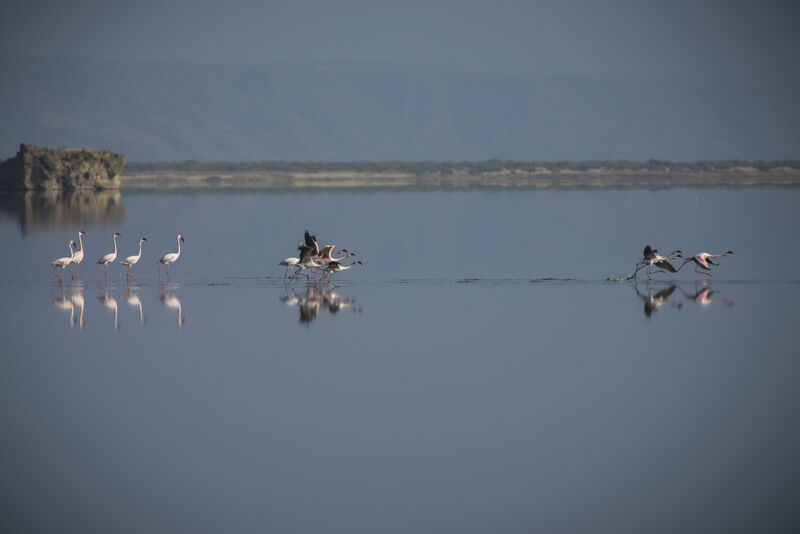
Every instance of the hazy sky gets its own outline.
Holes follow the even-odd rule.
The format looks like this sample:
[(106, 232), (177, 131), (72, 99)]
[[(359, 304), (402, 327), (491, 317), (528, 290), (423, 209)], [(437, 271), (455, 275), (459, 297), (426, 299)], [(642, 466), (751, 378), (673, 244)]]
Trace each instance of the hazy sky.
[(178, 1), (82, 0), (75, 1), (27, 0), (5, 5), (0, 20), (0, 56), (73, 56), (105, 60), (220, 62), (329, 61), (388, 61), (410, 63), (454, 64), (485, 71), (538, 74), (639, 76), (770, 77), (795, 76), (800, 38), (796, 25), (800, 11), (797, 2), (620, 0), (612, 1), (430, 0), (377, 1), (287, 0)]

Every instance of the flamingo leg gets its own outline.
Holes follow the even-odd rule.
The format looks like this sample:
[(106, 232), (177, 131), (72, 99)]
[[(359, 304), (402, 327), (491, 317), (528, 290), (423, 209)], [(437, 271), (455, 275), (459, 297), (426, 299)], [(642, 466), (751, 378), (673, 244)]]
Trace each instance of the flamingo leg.
[(695, 272), (699, 274), (702, 274), (706, 275), (710, 277), (713, 276), (709, 273), (703, 272), (697, 270), (697, 265), (695, 268)]

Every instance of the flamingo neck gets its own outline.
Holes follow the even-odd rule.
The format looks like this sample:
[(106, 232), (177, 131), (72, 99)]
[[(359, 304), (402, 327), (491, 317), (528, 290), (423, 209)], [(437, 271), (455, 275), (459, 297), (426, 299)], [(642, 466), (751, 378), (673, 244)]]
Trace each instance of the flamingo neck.
[(139, 248), (139, 252), (138, 257), (141, 257), (142, 251), (142, 247), (143, 243), (140, 239)]
[(181, 250), (181, 241), (179, 237), (177, 240), (178, 247), (177, 254), (179, 256), (180, 256)]
[(80, 251), (83, 251), (82, 238), (82, 234), (79, 234)]
[(117, 252), (117, 245), (116, 240), (117, 236), (115, 235), (113, 237), (114, 249), (114, 253), (116, 256)]

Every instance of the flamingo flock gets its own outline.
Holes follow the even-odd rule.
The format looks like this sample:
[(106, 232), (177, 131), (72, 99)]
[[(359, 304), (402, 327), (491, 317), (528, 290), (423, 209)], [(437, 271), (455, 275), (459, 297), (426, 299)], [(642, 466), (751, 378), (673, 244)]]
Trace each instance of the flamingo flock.
[[(285, 267), (284, 280), (288, 278), (296, 279), (302, 274), (307, 280), (318, 279), (328, 281), (332, 275), (364, 264), (359, 260), (354, 260), (347, 264), (342, 262), (356, 254), (345, 249), (335, 252), (336, 244), (327, 244), (320, 247), (316, 236), (305, 230), (302, 242), (297, 245), (298, 256), (285, 258), (278, 263)], [(662, 273), (677, 273), (690, 262), (695, 264), (695, 273), (711, 277), (711, 269), (720, 265), (718, 259), (735, 253), (731, 250), (718, 254), (703, 252), (684, 257), (682, 250), (677, 249), (664, 256), (657, 250), (648, 245), (643, 248), (642, 258), (636, 262), (633, 274), (620, 280), (638, 279), (638, 274), (642, 269), (646, 270), (648, 279), (652, 279), (653, 274)], [(79, 266), (85, 256), (83, 237), (87, 233), (81, 229), (78, 233), (78, 243), (70, 239), (68, 246), (70, 255), (58, 258), (52, 262), (50, 272), (62, 282), (65, 272), (69, 269), (73, 280), (78, 274)], [(122, 235), (116, 231), (112, 236), (113, 251), (102, 256), (97, 262), (100, 266), (100, 280), (108, 280), (109, 267), (117, 258), (118, 253), (117, 238)], [(180, 258), (184, 235), (177, 234), (177, 251), (165, 254), (158, 259), (158, 277), (160, 281), (162, 268), (166, 265), (168, 281), (171, 276), (170, 266)], [(139, 280), (131, 272), (132, 267), (140, 261), (143, 251), (143, 243), (149, 240), (145, 236), (138, 241), (138, 253), (122, 259), (119, 263), (127, 268), (125, 273), (128, 280)], [(682, 260), (681, 264), (677, 267), (671, 262)], [(72, 264), (76, 266), (73, 273)], [(60, 273), (55, 271), (61, 267)]]
[[(695, 263), (695, 272), (701, 274), (711, 277), (711, 273), (696, 270), (699, 267), (705, 271), (711, 270), (711, 266), (716, 266), (720, 265), (712, 260), (718, 258), (734, 254), (735, 253), (731, 250), (721, 254), (713, 254), (706, 252), (701, 252), (692, 256), (684, 257), (681, 250), (675, 250), (671, 252), (666, 256), (661, 256), (656, 249), (652, 249), (648, 244), (643, 251), (643, 258), (636, 263), (634, 273), (627, 278), (630, 279), (636, 279), (639, 271), (646, 267), (648, 279), (652, 278), (651, 268), (654, 266), (660, 269), (656, 273), (666, 272), (673, 273), (678, 273), (687, 263)], [(682, 259), (683, 261), (679, 267), (674, 267), (670, 262), (670, 260)]]
[[(79, 244), (72, 240), (68, 243), (70, 255), (56, 259), (51, 264), (50, 272), (62, 282), (66, 270), (70, 270), (73, 281), (78, 275), (80, 264), (85, 256), (82, 238), (87, 233), (82, 229), (78, 233)], [(96, 262), (100, 267), (100, 281), (108, 280), (108, 273), (110, 265), (114, 263), (118, 255), (117, 238), (121, 236), (120, 232), (112, 233), (113, 251), (104, 255)], [(161, 270), (163, 266), (167, 265), (167, 277), (170, 278), (170, 265), (174, 263), (179, 259), (181, 252), (181, 244), (184, 240), (183, 235), (177, 234), (178, 247), (177, 252), (166, 254), (157, 260), (159, 280), (161, 279)], [(126, 273), (127, 279), (138, 280), (138, 277), (131, 274), (131, 268), (138, 263), (142, 256), (143, 243), (149, 240), (145, 237), (140, 237), (138, 253), (127, 257), (118, 262), (127, 268)], [(62, 268), (60, 273), (55, 272), (56, 268)], [(72, 264), (76, 265), (75, 271), (72, 270)]]
[(331, 275), (351, 268), (356, 265), (363, 265), (361, 261), (355, 260), (345, 266), (341, 261), (356, 254), (344, 249), (337, 253), (342, 255), (337, 257), (334, 252), (336, 245), (332, 244), (325, 245), (320, 249), (316, 236), (306, 230), (304, 234), (304, 241), (297, 245), (299, 257), (288, 257), (278, 263), (286, 268), (284, 279), (288, 277), (290, 269), (295, 268), (291, 278), (295, 279), (301, 274), (311, 279), (304, 271), (309, 270), (315, 278), (319, 275), (321, 279), (328, 280)]

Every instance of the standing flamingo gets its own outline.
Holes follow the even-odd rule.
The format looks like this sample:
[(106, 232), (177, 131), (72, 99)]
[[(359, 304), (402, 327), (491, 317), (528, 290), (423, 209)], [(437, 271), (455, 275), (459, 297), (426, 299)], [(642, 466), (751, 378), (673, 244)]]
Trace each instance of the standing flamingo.
[(695, 263), (695, 273), (706, 275), (710, 277), (713, 276), (709, 273), (696, 270), (699, 267), (707, 271), (711, 270), (710, 266), (716, 266), (720, 263), (714, 263), (712, 259), (734, 254), (735, 253), (730, 250), (724, 253), (715, 255), (707, 252), (702, 252), (693, 256), (684, 259), (684, 262), (681, 266), (681, 268), (688, 263), (691, 262)]
[[(74, 255), (73, 247), (78, 246), (74, 241), (70, 241), (69, 244), (70, 256), (66, 257), (58, 258), (52, 262), (50, 271), (53, 275), (58, 277), (60, 281), (63, 281), (63, 277), (65, 269), (68, 268), (71, 270), (70, 264), (72, 263)], [(62, 267), (62, 272), (60, 276), (55, 274), (54, 269), (58, 267)]]
[(169, 253), (163, 256), (158, 260), (159, 266), (159, 280), (161, 277), (161, 268), (165, 265), (167, 266), (167, 270), (168, 280), (170, 277), (170, 265), (179, 259), (181, 252), (181, 242), (184, 241), (184, 237), (178, 233), (177, 237), (177, 241), (178, 247), (177, 252), (173, 253)]
[(85, 256), (82, 241), (82, 236), (87, 233), (83, 230), (78, 233), (79, 237), (80, 249), (75, 251), (73, 256), (72, 263), (76, 264), (76, 270), (73, 276), (73, 278), (78, 275), (79, 271), (79, 265), (83, 260)]
[(116, 238), (122, 234), (118, 233), (114, 233), (112, 237), (114, 246), (114, 251), (102, 257), (102, 258), (96, 262), (101, 265), (100, 270), (101, 279), (103, 276), (103, 269), (105, 266), (105, 278), (108, 279), (108, 270), (109, 264), (113, 263), (117, 256), (117, 245)]
[(648, 280), (651, 278), (651, 266), (654, 265), (659, 268), (672, 273), (678, 272), (676, 268), (667, 260), (678, 258), (682, 258), (682, 252), (679, 250), (672, 251), (667, 257), (658, 254), (658, 250), (652, 249), (648, 244), (643, 251), (643, 258), (636, 263), (635, 270), (632, 276), (635, 278), (639, 270), (644, 267), (647, 267)]
[(138, 277), (132, 276), (130, 273), (131, 267), (137, 263), (141, 257), (142, 251), (142, 245), (144, 241), (147, 241), (147, 238), (143, 237), (139, 240), (139, 251), (137, 255), (133, 255), (126, 258), (120, 261), (121, 265), (125, 265), (128, 267), (126, 273), (127, 277), (130, 278), (132, 277), (134, 280), (138, 280)]

